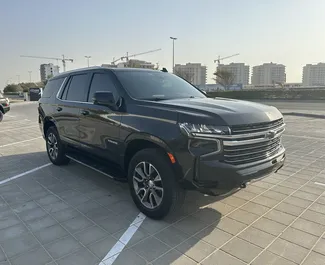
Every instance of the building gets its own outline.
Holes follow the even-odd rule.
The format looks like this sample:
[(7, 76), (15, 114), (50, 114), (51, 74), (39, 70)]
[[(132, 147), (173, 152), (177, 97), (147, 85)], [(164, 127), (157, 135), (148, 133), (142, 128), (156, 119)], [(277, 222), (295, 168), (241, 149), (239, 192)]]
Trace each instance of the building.
[(244, 64), (245, 63), (231, 63), (227, 65), (223, 64), (218, 65), (217, 70), (226, 71), (232, 73), (234, 77), (234, 79), (233, 83), (238, 84), (244, 85), (248, 85), (249, 83), (249, 66)]
[(59, 74), (59, 66), (55, 65), (54, 65), (51, 63), (47, 64), (41, 64), (40, 67), (40, 71), (41, 81), (44, 81), (50, 78), (50, 77), (57, 76), (55, 75)]
[(325, 63), (317, 63), (319, 64), (311, 65), (313, 64), (308, 64), (303, 67), (303, 74), (302, 81), (304, 86), (325, 86)]
[(102, 64), (101, 67), (112, 68), (117, 68), (117, 65), (113, 64)]
[(199, 63), (188, 63), (184, 65), (178, 64), (176, 64), (174, 68), (174, 73), (179, 76), (185, 79), (194, 85), (199, 86), (204, 85), (206, 84), (207, 76), (207, 67), (202, 65)]
[(286, 82), (286, 77), (285, 66), (281, 64), (272, 63), (272, 62), (270, 63), (264, 63), (263, 65), (255, 66), (253, 68), (252, 78), (251, 83), (254, 85), (267, 85), (282, 84)]
[(126, 62), (121, 62), (117, 64), (117, 68), (137, 68), (154, 69), (155, 67), (155, 65), (150, 62), (148, 62), (140, 60), (131, 59)]

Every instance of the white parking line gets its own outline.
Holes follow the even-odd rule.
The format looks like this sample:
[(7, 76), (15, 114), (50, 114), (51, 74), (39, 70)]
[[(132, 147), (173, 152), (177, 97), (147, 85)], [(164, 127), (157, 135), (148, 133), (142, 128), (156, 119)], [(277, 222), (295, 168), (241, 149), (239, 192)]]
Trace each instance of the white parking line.
[(127, 244), (136, 232), (141, 225), (143, 221), (144, 221), (146, 217), (144, 214), (140, 213), (131, 224), (129, 227), (120, 238), (117, 242), (103, 259), (100, 263), (99, 265), (112, 265)]
[(14, 131), (15, 130), (20, 130), (25, 129), (38, 127), (38, 125), (32, 125), (34, 126), (23, 127), (10, 129), (6, 130), (2, 130), (1, 133), (6, 132)]
[(21, 141), (8, 144), (4, 145), (1, 145), (0, 148), (14, 145), (23, 143), (36, 140), (37, 139), (43, 138), (41, 137), (37, 137), (35, 138), (34, 138), (26, 140)]
[(3, 124), (7, 123), (5, 124), (9, 123), (11, 124), (14, 123), (22, 123), (28, 121), (32, 121), (28, 119), (24, 119), (22, 120), (17, 120), (19, 121), (13, 120), (15, 121), (7, 120), (3, 120)]
[(28, 174), (32, 173), (48, 166), (52, 165), (52, 163), (48, 163), (48, 164), (43, 165), (30, 170), (17, 175), (4, 180), (0, 181), (0, 185), (4, 184), (13, 180), (24, 176)]
[(315, 182), (314, 183), (314, 184), (322, 186), (325, 186), (325, 183)]

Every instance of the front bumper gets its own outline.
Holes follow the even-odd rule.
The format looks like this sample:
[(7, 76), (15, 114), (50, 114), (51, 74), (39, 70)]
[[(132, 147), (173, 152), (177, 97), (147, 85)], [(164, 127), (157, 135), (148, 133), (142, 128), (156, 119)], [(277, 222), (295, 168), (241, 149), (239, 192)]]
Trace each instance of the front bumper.
[(277, 172), (284, 165), (285, 159), (285, 149), (282, 147), (277, 154), (263, 161), (260, 161), (253, 164), (236, 166), (224, 163), (217, 160), (212, 160), (208, 161), (198, 160), (196, 163), (196, 168), (192, 185), (198, 190), (203, 193), (213, 195), (224, 195), (230, 193), (235, 190), (246, 185), (246, 183), (255, 181), (269, 175), (274, 172)]

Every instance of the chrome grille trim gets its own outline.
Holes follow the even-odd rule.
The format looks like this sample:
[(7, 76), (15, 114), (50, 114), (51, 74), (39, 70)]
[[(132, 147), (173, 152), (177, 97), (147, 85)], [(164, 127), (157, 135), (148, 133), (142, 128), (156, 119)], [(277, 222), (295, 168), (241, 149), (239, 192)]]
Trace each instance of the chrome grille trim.
[[(285, 150), (284, 149), (281, 143), (281, 137), (286, 128), (282, 118), (275, 121), (267, 123), (259, 124), (232, 126), (231, 129), (232, 135), (228, 136), (222, 136), (223, 142), (223, 146), (224, 162), (229, 164), (238, 165), (244, 165), (255, 164), (262, 161), (266, 161), (276, 156), (281, 152)], [(254, 131), (251, 133), (246, 133), (249, 131)]]
[(232, 135), (241, 134), (252, 132), (261, 131), (265, 131), (272, 130), (276, 128), (280, 127), (285, 124), (284, 123), (283, 118), (276, 120), (271, 122), (254, 124), (242, 125), (235, 126), (231, 126), (231, 133)]
[[(191, 134), (195, 137), (214, 138), (225, 140), (233, 140), (246, 138), (250, 138), (257, 137), (259, 136), (264, 138), (266, 133), (270, 130), (264, 130), (264, 131), (252, 133), (243, 134), (233, 135), (225, 135), (209, 134), (197, 133), (193, 133)], [(273, 130), (275, 130), (277, 134), (285, 130), (285, 124), (282, 124), (282, 125)]]

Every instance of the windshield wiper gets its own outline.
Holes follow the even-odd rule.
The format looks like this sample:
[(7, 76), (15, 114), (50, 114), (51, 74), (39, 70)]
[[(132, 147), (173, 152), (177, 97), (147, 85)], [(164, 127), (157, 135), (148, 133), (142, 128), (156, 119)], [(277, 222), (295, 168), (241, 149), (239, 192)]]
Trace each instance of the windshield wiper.
[(155, 101), (159, 101), (166, 100), (166, 98), (154, 97), (152, 98), (142, 98), (142, 100)]

